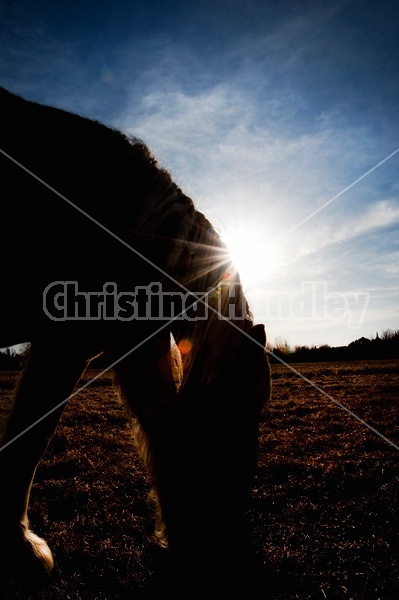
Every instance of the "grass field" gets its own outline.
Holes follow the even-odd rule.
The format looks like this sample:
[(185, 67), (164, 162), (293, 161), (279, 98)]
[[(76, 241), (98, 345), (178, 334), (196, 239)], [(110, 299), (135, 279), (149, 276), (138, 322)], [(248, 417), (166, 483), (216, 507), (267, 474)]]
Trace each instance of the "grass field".
[[(265, 565), (268, 586), (259, 591), (259, 598), (279, 600), (348, 599), (393, 600), (399, 597), (399, 451), (368, 429), (334, 402), (340, 402), (399, 446), (399, 361), (368, 362), (296, 364), (293, 368), (320, 388), (316, 389), (288, 367), (272, 364), (273, 398), (261, 422), (259, 464), (248, 518), (254, 540)], [(111, 375), (105, 374), (71, 399), (37, 473), (31, 499), (30, 519), (34, 530), (45, 538), (54, 552), (56, 566), (49, 578), (35, 592), (27, 592), (15, 581), (0, 590), (1, 599), (68, 600), (116, 600), (136, 598), (147, 579), (162, 561), (162, 555), (153, 538), (153, 512), (147, 498), (149, 487), (132, 438), (132, 423), (116, 395)], [(0, 371), (0, 417), (10, 406), (15, 373)]]

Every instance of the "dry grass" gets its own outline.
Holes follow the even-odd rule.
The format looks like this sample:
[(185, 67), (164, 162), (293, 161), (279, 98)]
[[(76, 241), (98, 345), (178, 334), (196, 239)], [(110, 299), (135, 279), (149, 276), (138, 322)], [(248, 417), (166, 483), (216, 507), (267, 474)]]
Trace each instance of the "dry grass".
[[(399, 572), (398, 536), (399, 490), (398, 452), (289, 369), (273, 364), (273, 400), (261, 424), (259, 468), (248, 518), (268, 576), (267, 589), (259, 591), (259, 598), (312, 600), (327, 598), (348, 599), (393, 600), (397, 595)], [(38, 470), (32, 495), (30, 516), (34, 530), (46, 538), (55, 555), (56, 567), (46, 582), (34, 592), (25, 592), (16, 581), (0, 592), (0, 597), (6, 600), (59, 600), (116, 600), (136, 598), (147, 578), (162, 562), (162, 554), (153, 540), (153, 513), (147, 501), (148, 485), (143, 468), (135, 450), (129, 417), (117, 398), (110, 375), (104, 375), (70, 401), (48, 450)], [(399, 444), (399, 361), (300, 364), (293, 367), (396, 443)], [(6, 411), (10, 403), (15, 374), (2, 372), (0, 376), (0, 411)]]

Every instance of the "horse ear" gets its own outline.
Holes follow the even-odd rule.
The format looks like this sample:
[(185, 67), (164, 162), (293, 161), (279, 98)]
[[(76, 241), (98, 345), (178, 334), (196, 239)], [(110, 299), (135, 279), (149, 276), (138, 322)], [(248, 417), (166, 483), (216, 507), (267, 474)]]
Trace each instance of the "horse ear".
[(249, 334), (256, 342), (264, 347), (266, 346), (266, 335), (265, 328), (263, 324), (258, 324), (253, 326), (249, 332)]

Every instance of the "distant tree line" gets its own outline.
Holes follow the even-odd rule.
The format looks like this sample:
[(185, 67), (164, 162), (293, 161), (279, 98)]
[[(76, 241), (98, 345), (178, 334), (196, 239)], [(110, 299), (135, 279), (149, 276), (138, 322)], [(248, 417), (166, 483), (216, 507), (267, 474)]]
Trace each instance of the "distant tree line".
[[(371, 339), (362, 337), (352, 342), (347, 346), (332, 347), (328, 345), (312, 346), (295, 346), (293, 350), (286, 340), (276, 340), (274, 344), (267, 346), (271, 352), (270, 357), (270, 362), (279, 362), (278, 357), (288, 363), (341, 361), (387, 359), (399, 359), (399, 330), (394, 331), (389, 329), (384, 331), (381, 335), (377, 333), (375, 338)], [(0, 371), (15, 370), (21, 370), (25, 363), (28, 345), (18, 352), (13, 348), (6, 348), (0, 349)], [(92, 368), (108, 368), (108, 363), (104, 356), (100, 356), (91, 363)]]
[(335, 347), (330, 347), (329, 345), (313, 346), (295, 346), (293, 350), (286, 341), (278, 340), (274, 347), (269, 345), (268, 349), (273, 353), (270, 356), (271, 362), (279, 362), (277, 356), (288, 363), (311, 362), (346, 361), (359, 360), (394, 359), (399, 359), (399, 330), (394, 331), (389, 329), (384, 331), (381, 335), (377, 333), (375, 338), (370, 339), (362, 337), (352, 342), (347, 346)]

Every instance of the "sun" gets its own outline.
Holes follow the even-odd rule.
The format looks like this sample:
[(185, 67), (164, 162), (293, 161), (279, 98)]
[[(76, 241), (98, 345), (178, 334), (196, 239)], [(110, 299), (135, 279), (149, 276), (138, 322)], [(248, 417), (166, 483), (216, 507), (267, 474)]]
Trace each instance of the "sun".
[(231, 259), (239, 274), (244, 287), (248, 288), (259, 282), (270, 274), (273, 269), (273, 250), (263, 234), (255, 228), (245, 228), (241, 227), (233, 227), (223, 235), (223, 239), (228, 249)]

